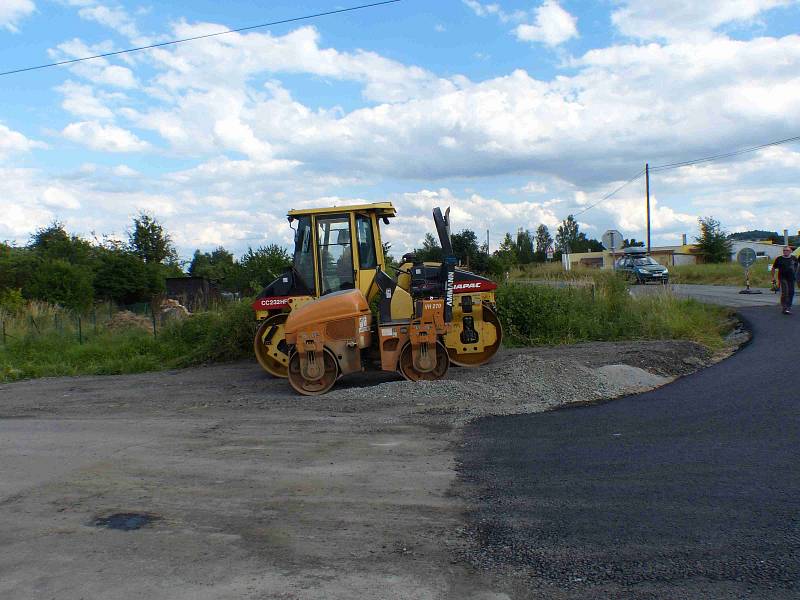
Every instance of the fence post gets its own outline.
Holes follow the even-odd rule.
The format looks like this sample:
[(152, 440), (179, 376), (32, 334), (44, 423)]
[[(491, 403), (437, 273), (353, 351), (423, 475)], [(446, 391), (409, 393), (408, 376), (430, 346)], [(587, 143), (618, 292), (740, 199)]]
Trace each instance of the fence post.
[(94, 335), (95, 334), (97, 334), (97, 325), (96, 312), (96, 308), (93, 308), (92, 318)]
[(79, 344), (82, 345), (82, 321), (80, 316), (77, 317), (78, 323)]
[(154, 338), (157, 337), (157, 329), (155, 313), (152, 310), (151, 313), (153, 329)]
[(2, 320), (2, 332), (3, 344), (5, 347), (6, 343), (6, 324), (5, 320)]

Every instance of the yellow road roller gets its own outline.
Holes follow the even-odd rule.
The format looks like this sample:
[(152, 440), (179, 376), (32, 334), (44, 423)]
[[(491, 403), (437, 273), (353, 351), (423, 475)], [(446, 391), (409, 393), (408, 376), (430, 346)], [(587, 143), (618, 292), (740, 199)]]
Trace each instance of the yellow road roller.
[[(430, 299), (436, 291), (443, 264), (419, 261), (412, 255), (405, 255), (399, 268), (394, 269), (386, 264), (380, 233), (380, 223), (388, 224), (397, 214), (390, 202), (288, 211), (287, 218), (294, 231), (294, 249), (292, 266), (262, 290), (252, 305), (259, 323), (254, 342), (254, 351), (259, 364), (273, 376), (285, 378), (290, 374), (290, 344), (287, 340), (287, 322), (292, 314), (307, 304), (334, 294), (356, 290), (373, 306), (377, 299), (382, 320), (411, 320), (416, 308), (410, 291), (415, 290), (419, 298), (425, 297), (425, 285)], [(453, 301), (449, 324), (441, 339), (450, 362), (467, 367), (483, 365), (496, 353), (502, 341), (502, 329), (495, 310), (496, 282), (457, 267), (451, 268)], [(438, 207), (434, 211), (434, 223), (441, 243), (450, 244), (449, 208), (444, 215)], [(383, 302), (386, 293), (392, 294), (389, 303)]]

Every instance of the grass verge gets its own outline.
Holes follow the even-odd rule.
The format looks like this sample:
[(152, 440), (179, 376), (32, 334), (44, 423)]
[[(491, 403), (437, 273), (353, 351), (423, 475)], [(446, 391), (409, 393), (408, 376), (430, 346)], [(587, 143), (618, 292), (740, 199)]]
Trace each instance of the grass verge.
[[(737, 263), (721, 263), (714, 264), (684, 265), (669, 267), (671, 282), (676, 283), (738, 286), (745, 287), (745, 272), (742, 266)], [(770, 287), (772, 275), (768, 270), (768, 261), (759, 260), (750, 270), (750, 283), (752, 287)]]
[(724, 336), (732, 327), (732, 310), (676, 297), (668, 292), (642, 298), (632, 298), (624, 281), (609, 272), (596, 278), (594, 286), (560, 288), (543, 285), (512, 284), (501, 286), (498, 291), (498, 311), (505, 330), (507, 344), (514, 345), (558, 344), (586, 341), (604, 341), (650, 339), (687, 339), (701, 343), (715, 350), (724, 346)]
[[(631, 297), (623, 280), (610, 273), (595, 272), (594, 285), (559, 287), (510, 283), (498, 289), (498, 310), (509, 345), (561, 344), (584, 341), (654, 339), (689, 339), (717, 350), (724, 345), (723, 337), (731, 327), (731, 310), (674, 297), (668, 293), (640, 298)], [(0, 347), (0, 381), (4, 382), (33, 377), (118, 374), (176, 368), (252, 357), (252, 339), (254, 331), (254, 316), (248, 302), (228, 304), (218, 310), (196, 314), (186, 320), (166, 325), (155, 338), (151, 331), (140, 329), (113, 330), (104, 328), (89, 331), (80, 344), (73, 331), (53, 328), (34, 334), (16, 335)], [(37, 316), (39, 323), (47, 322), (40, 306)]]
[(81, 345), (72, 330), (62, 333), (54, 328), (40, 333), (9, 337), (5, 345), (0, 345), (0, 381), (49, 376), (96, 375), (131, 373), (183, 367), (213, 362), (222, 362), (246, 357), (252, 355), (252, 341), (254, 330), (254, 315), (247, 301), (227, 305), (216, 311), (200, 313), (180, 322), (175, 322), (162, 328), (156, 337), (149, 331), (135, 328), (114, 331), (103, 328), (95, 332), (89, 330)]

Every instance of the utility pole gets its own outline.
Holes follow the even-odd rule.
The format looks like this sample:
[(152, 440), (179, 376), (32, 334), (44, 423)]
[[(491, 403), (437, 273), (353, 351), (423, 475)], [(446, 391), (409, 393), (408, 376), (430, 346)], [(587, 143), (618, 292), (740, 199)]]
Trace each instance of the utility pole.
[(645, 171), (646, 179), (646, 213), (647, 225), (647, 252), (649, 256), (651, 249), (651, 232), (650, 209), (650, 196), (649, 173), (649, 163), (646, 163)]
[(487, 229), (486, 236), (486, 240), (487, 256), (491, 254), (489, 248), (490, 239), (489, 234), (489, 229)]

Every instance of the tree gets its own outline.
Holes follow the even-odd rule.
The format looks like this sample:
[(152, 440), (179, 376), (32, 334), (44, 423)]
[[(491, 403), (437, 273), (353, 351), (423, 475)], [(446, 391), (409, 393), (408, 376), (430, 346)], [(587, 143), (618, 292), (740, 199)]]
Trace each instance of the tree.
[(44, 259), (36, 268), (23, 292), (26, 297), (39, 299), (73, 309), (85, 309), (92, 305), (93, 298), (93, 274), (90, 268), (84, 265), (74, 265), (62, 259)]
[(706, 262), (713, 263), (720, 263), (729, 261), (732, 249), (732, 242), (721, 228), (720, 222), (711, 217), (703, 217), (698, 219), (700, 227), (700, 236), (695, 238), (700, 250), (700, 252)]
[(291, 257), (284, 248), (276, 244), (271, 244), (265, 247), (259, 247), (255, 251), (249, 248), (239, 262), (243, 282), (238, 291), (245, 293), (250, 293), (258, 291), (274, 280), (291, 265)]
[(520, 264), (527, 264), (533, 262), (534, 258), (534, 251), (533, 240), (530, 231), (520, 229), (517, 234), (516, 245), (517, 257)]
[(62, 223), (55, 221), (46, 227), (38, 229), (33, 235), (28, 246), (37, 256), (46, 259), (61, 259), (73, 264), (86, 264), (91, 261), (93, 248), (90, 243), (78, 237), (67, 233)]
[(95, 297), (113, 301), (119, 304), (129, 304), (150, 301), (162, 288), (159, 265), (148, 265), (138, 256), (129, 251), (105, 249), (99, 256), (99, 265), (94, 275), (94, 291)]
[(41, 259), (37, 258), (36, 254), (29, 248), (21, 248), (0, 244), (0, 289), (17, 289), (24, 288), (35, 270)]
[(558, 226), (556, 238), (556, 246), (559, 251), (566, 253), (577, 251), (576, 246), (579, 234), (579, 227), (577, 222), (571, 214)]
[(580, 232), (572, 247), (572, 252), (602, 252), (605, 248), (601, 242), (593, 238), (589, 238), (582, 232)]
[(422, 248), (414, 249), (413, 253), (416, 255), (417, 260), (424, 261), (441, 262), (443, 257), (442, 250), (437, 240), (430, 233), (426, 233), (423, 243)]
[(778, 232), (765, 230), (748, 230), (750, 231), (738, 232), (727, 235), (732, 240), (758, 241), (767, 240), (773, 242), (771, 243), (779, 244), (783, 243), (783, 236), (779, 235)]
[(515, 265), (518, 263), (517, 249), (516, 244), (512, 238), (510, 233), (506, 233), (500, 245), (494, 254), (499, 259), (510, 264)]
[(471, 265), (477, 268), (476, 261), (480, 261), (479, 255), (486, 255), (482, 253), (478, 243), (477, 236), (474, 231), (465, 229), (460, 232), (451, 236), (451, 240), (454, 254), (459, 260), (462, 265)]
[(622, 248), (639, 247), (644, 247), (646, 244), (642, 241), (638, 241), (634, 238), (629, 239), (624, 239)]
[(537, 228), (535, 236), (536, 259), (543, 262), (546, 258), (547, 249), (553, 244), (553, 239), (546, 224), (540, 224)]
[(553, 243), (553, 239), (546, 224), (540, 224), (537, 228), (535, 236), (536, 250), (537, 252), (546, 253), (548, 247), (550, 247)]
[(170, 264), (177, 262), (177, 253), (170, 237), (165, 231), (162, 225), (153, 217), (145, 213), (141, 213), (133, 220), (133, 227), (129, 233), (129, 248), (146, 263), (151, 264), (157, 263)]

